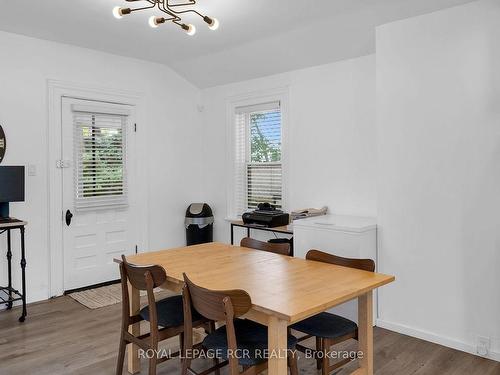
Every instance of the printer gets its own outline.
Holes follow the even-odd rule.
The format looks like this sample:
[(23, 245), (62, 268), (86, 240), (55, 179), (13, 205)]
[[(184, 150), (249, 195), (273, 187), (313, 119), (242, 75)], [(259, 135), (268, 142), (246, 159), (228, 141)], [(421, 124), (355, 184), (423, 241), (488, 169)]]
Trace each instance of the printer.
[(284, 226), (289, 224), (290, 220), (289, 214), (277, 209), (268, 203), (262, 203), (258, 205), (258, 209), (253, 211), (244, 213), (242, 217), (244, 224), (260, 226), (273, 228), (272, 227)]

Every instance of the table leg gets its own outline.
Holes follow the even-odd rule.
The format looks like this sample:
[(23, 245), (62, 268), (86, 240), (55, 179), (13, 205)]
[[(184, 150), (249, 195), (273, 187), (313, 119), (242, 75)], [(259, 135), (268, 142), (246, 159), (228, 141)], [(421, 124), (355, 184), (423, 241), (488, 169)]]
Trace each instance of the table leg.
[(373, 346), (373, 301), (372, 290), (358, 298), (358, 333), (359, 351), (363, 352), (363, 357), (359, 359), (360, 368), (353, 374), (360, 375), (373, 375), (373, 363), (374, 359)]
[(287, 322), (271, 315), (268, 324), (268, 347), (269, 351), (268, 370), (268, 375), (287, 375)]
[[(140, 372), (140, 362), (138, 354), (138, 347), (134, 344), (128, 344), (128, 372), (131, 374), (135, 374)], [(129, 283), (130, 311), (131, 315), (137, 315), (140, 310), (140, 294), (139, 290), (135, 288)], [(135, 336), (140, 335), (140, 323), (137, 323), (130, 326), (129, 332)]]
[[(12, 257), (11, 244), (11, 233), (10, 229), (7, 229), (7, 251), (8, 271), (8, 281), (9, 295), (9, 299), (12, 299), (12, 266), (11, 261)], [(12, 302), (9, 302), (7, 306), (8, 310), (12, 308)]]
[(231, 224), (231, 245), (234, 245), (234, 226), (235, 225)]
[(25, 228), (21, 226), (20, 230), (21, 234), (21, 260), (20, 265), (21, 263), (22, 283), (22, 314), (20, 318), (19, 319), (20, 322), (24, 322), (27, 315), (26, 302), (26, 281), (25, 270), (26, 266), (25, 249)]

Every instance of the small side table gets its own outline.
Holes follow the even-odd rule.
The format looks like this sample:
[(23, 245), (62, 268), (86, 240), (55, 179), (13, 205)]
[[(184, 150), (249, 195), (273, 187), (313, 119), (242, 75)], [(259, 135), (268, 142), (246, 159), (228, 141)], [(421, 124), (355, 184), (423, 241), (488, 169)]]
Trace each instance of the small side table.
[[(26, 266), (25, 247), (25, 228), (27, 222), (11, 218), (7, 220), (0, 220), (0, 234), (6, 232), (7, 232), (7, 250), (8, 272), (8, 286), (4, 287), (0, 286), (0, 304), (6, 304), (8, 310), (12, 308), (15, 301), (22, 301), (22, 314), (18, 322), (24, 322), (27, 315), (26, 302), (26, 285), (25, 270)], [(20, 262), (22, 277), (22, 291), (20, 292), (12, 287), (12, 265), (11, 230), (20, 229), (21, 239), (21, 262)]]

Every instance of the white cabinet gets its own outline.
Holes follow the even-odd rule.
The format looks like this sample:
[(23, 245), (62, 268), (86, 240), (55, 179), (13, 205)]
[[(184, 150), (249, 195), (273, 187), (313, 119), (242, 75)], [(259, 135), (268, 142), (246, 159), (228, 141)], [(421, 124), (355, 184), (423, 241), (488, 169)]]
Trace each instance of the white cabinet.
[[(305, 258), (307, 252), (312, 249), (320, 250), (329, 253), (344, 257), (355, 258), (367, 258), (372, 259), (377, 263), (377, 230), (376, 219), (372, 218), (334, 215), (323, 216), (299, 220), (293, 222), (294, 241), (294, 253), (296, 257)], [(332, 312), (350, 319), (357, 322), (357, 301), (351, 301), (330, 310)], [(377, 317), (377, 291), (374, 291), (374, 321)], [(335, 288), (334, 285), (324, 287)]]

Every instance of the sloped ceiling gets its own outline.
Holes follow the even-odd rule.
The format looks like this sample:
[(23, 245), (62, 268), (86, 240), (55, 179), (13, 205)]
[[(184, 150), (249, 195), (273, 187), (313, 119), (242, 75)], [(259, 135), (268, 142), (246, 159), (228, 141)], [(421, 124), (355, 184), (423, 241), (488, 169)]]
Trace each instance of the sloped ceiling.
[(149, 16), (156, 13), (148, 11), (134, 14), (119, 20), (114, 19), (111, 13), (112, 8), (117, 5), (128, 6), (124, 0), (53, 0), (33, 1), (0, 1), (0, 30), (100, 50), (111, 53), (161, 63), (171, 67), (198, 87), (203, 88), (234, 82), (369, 54), (375, 52), (375, 27), (385, 23), (422, 14), (465, 3), (472, 0), (221, 0), (199, 0), (197, 6), (201, 12), (218, 18), (222, 26), (216, 31), (210, 31), (199, 17), (188, 15), (185, 20), (197, 26), (198, 32), (192, 38), (173, 25), (166, 25), (152, 30), (147, 23)]

